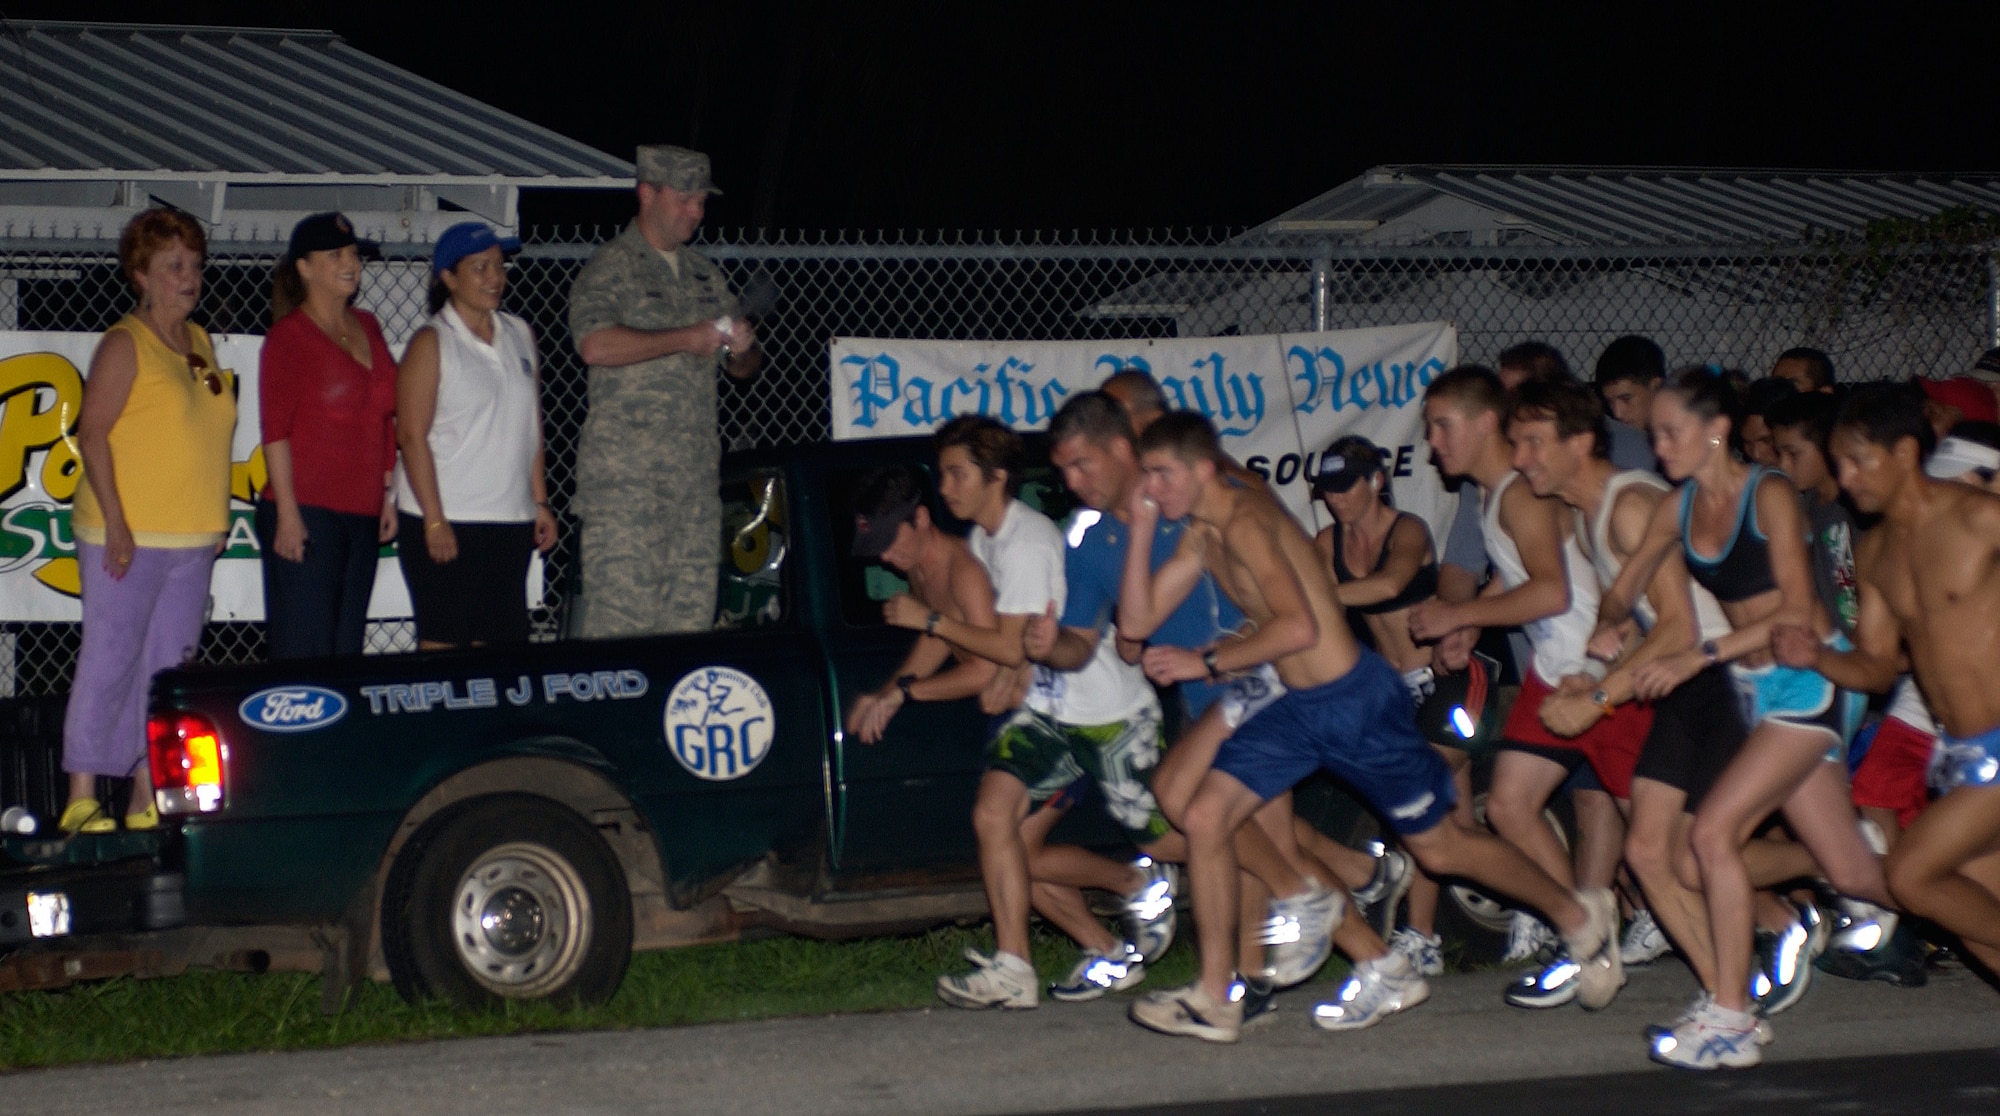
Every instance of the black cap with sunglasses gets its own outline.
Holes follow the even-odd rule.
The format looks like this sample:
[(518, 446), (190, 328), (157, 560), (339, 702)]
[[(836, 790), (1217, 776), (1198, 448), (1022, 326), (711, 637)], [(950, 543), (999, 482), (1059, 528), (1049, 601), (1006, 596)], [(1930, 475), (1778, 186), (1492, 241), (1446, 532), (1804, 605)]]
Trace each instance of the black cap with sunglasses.
[(1363, 437), (1350, 435), (1338, 439), (1322, 454), (1317, 471), (1310, 482), (1313, 494), (1345, 493), (1357, 483), (1384, 471), (1381, 453), (1373, 443)]
[(297, 223), (292, 231), (286, 255), (293, 260), (300, 260), (312, 252), (337, 250), (355, 244), (362, 257), (372, 259), (380, 257), (379, 245), (375, 242), (356, 238), (351, 221), (338, 211), (309, 215)]

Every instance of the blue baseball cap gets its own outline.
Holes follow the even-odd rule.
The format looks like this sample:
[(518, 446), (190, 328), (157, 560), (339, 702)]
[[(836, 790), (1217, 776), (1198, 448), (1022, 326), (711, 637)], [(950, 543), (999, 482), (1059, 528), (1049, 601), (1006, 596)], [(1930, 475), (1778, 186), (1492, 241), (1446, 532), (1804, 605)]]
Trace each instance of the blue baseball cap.
[(497, 246), (507, 256), (521, 251), (521, 241), (516, 237), (501, 237), (487, 224), (475, 221), (457, 224), (446, 230), (435, 243), (431, 271), (436, 275), (455, 266), (467, 257)]

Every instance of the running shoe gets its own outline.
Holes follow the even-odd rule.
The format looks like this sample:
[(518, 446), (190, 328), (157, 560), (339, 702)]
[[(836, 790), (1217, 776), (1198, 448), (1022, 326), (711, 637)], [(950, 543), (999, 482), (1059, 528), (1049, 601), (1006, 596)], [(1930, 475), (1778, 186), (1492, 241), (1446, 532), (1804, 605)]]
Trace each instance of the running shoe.
[(965, 956), (975, 966), (968, 973), (942, 975), (936, 980), (936, 990), (941, 1000), (953, 1006), (971, 1009), (981, 1009), (996, 1006), (1009, 1009), (1031, 1009), (1038, 1006), (1038, 978), (1032, 966), (1023, 959), (1007, 953), (997, 952), (990, 956), (968, 948)]
[(1626, 928), (1620, 947), (1621, 963), (1627, 967), (1639, 967), (1648, 965), (1671, 951), (1670, 944), (1649, 910), (1639, 909)]
[(1241, 1028), (1248, 1029), (1274, 1021), (1278, 1007), (1275, 998), (1275, 987), (1269, 980), (1254, 978), (1240, 978), (1232, 987), (1232, 997), (1240, 1001), (1242, 1008)]
[(1586, 928), (1574, 939), (1565, 942), (1570, 956), (1581, 966), (1576, 1000), (1587, 1010), (1599, 1010), (1609, 1005), (1625, 983), (1618, 936), (1619, 919), (1616, 898), (1609, 889), (1595, 888), (1579, 892), (1578, 897), (1588, 916)]
[(1515, 911), (1512, 916), (1507, 947), (1500, 963), (1504, 965), (1512, 966), (1548, 962), (1560, 944), (1560, 938), (1536, 916), (1523, 911)]
[(1328, 1031), (1349, 1031), (1371, 1027), (1391, 1015), (1419, 1005), (1429, 997), (1429, 987), (1424, 978), (1409, 965), (1407, 958), (1392, 951), (1382, 957), (1357, 963), (1334, 999), (1314, 1005), (1312, 1019), (1314, 1026)]
[(1444, 970), (1441, 952), (1441, 937), (1435, 934), (1425, 935), (1407, 926), (1394, 931), (1387, 943), (1391, 950), (1404, 956), (1419, 975), (1427, 977), (1442, 975)]
[(1576, 1000), (1580, 989), (1583, 967), (1569, 957), (1566, 950), (1559, 953), (1555, 960), (1543, 969), (1526, 971), (1510, 985), (1504, 995), (1505, 1002), (1512, 1006), (1529, 1009), (1543, 1009), (1564, 1006)]
[(1110, 956), (1094, 950), (1085, 952), (1064, 980), (1051, 983), (1048, 990), (1050, 996), (1058, 1001), (1075, 1003), (1095, 1000), (1109, 993), (1130, 989), (1143, 981), (1146, 970), (1136, 948), (1129, 943), (1121, 942)]
[(1153, 963), (1166, 953), (1173, 940), (1176, 929), (1175, 895), (1177, 891), (1177, 873), (1174, 866), (1158, 862), (1147, 856), (1141, 856), (1133, 865), (1146, 878), (1141, 886), (1123, 898), (1121, 928), (1126, 940), (1136, 947), (1143, 963)]
[(1653, 1060), (1677, 1067), (1702, 1070), (1751, 1067), (1762, 1063), (1762, 1049), (1756, 1017), (1749, 1013), (1729, 1010), (1710, 1001), (1699, 1005), (1690, 1017), (1649, 1039), (1649, 1052)]
[[(1237, 1041), (1243, 1024), (1244, 1004), (1240, 998), (1219, 1002), (1204, 990), (1198, 981), (1185, 987), (1148, 993), (1134, 1001), (1128, 1012), (1130, 1018), (1140, 1025), (1165, 1034), (1189, 1036), (1216, 1043), (1233, 1043)], [(1230, 988), (1233, 995), (1245, 986), (1241, 981), (1235, 981)]]
[(1821, 953), (1829, 933), (1827, 922), (1812, 903), (1797, 904), (1798, 919), (1781, 932), (1772, 936), (1767, 950), (1763, 952), (1764, 964), (1752, 974), (1750, 991), (1756, 1013), (1767, 1018), (1780, 1013), (1799, 1001), (1809, 986), (1815, 957)]
[(1342, 892), (1309, 881), (1309, 888), (1299, 895), (1273, 900), (1259, 940), (1268, 947), (1267, 973), (1278, 988), (1285, 988), (1305, 981), (1325, 963), (1332, 951), (1331, 933), (1344, 916), (1345, 900)]
[(1899, 987), (1921, 987), (1928, 983), (1927, 965), (1922, 943), (1907, 926), (1899, 923), (1886, 935), (1881, 934), (1879, 925), (1870, 924), (1868, 933), (1857, 937), (1875, 942), (1873, 948), (1863, 950), (1835, 947), (1827, 949), (1814, 963), (1822, 972), (1845, 979), (1883, 982)]
[[(1667, 1024), (1649, 1025), (1644, 1032), (1649, 1042), (1655, 1041), (1713, 1007), (1714, 1001), (1712, 994), (1704, 990), (1696, 995), (1682, 1014)], [(1761, 1046), (1770, 1044), (1774, 1038), (1774, 1032), (1768, 1021), (1760, 1017), (1756, 1021), (1756, 1042)]]
[(1373, 875), (1365, 886), (1352, 892), (1353, 898), (1367, 920), (1385, 940), (1394, 932), (1397, 911), (1412, 882), (1415, 871), (1413, 862), (1407, 854), (1399, 850), (1383, 847), (1376, 855)]

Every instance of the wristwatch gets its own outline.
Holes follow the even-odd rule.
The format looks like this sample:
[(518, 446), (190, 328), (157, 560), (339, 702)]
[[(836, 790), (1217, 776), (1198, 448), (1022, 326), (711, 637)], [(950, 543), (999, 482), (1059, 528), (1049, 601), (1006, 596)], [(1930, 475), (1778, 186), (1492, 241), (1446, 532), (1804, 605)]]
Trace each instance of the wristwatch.
[(1711, 665), (1717, 663), (1720, 659), (1719, 647), (1716, 640), (1710, 639), (1702, 643), (1700, 649), (1706, 663)]
[(1601, 687), (1590, 693), (1590, 701), (1595, 705), (1607, 716), (1615, 714), (1616, 706), (1610, 701), (1608, 691)]
[(1217, 650), (1211, 649), (1203, 654), (1202, 661), (1211, 680), (1217, 679), (1220, 674), (1217, 663)]
[(926, 636), (934, 636), (936, 627), (942, 618), (941, 613), (937, 611), (931, 611), (928, 616), (924, 631)]
[(906, 704), (915, 701), (910, 688), (919, 678), (914, 674), (905, 674), (895, 679), (895, 684), (901, 693)]

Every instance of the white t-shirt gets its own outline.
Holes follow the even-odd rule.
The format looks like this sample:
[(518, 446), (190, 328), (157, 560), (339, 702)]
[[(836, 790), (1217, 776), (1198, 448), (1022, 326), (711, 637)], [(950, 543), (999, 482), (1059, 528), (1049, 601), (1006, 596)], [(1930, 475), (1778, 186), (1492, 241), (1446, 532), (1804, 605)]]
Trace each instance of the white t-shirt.
[(1008, 503), (998, 532), (991, 534), (975, 523), (967, 540), (974, 556), (986, 570), (995, 589), (995, 612), (1011, 615), (1042, 615), (1053, 601), (1059, 614), (1065, 603), (1063, 537), (1053, 521), (1016, 498)]
[[(494, 314), (494, 337), (490, 344), (473, 333), (449, 302), (429, 322), (439, 346), (439, 378), (435, 413), (428, 438), (446, 519), (466, 523), (523, 523), (536, 518), (530, 475), (534, 453), (541, 440), (536, 373), (537, 355), (528, 325), (519, 318), (501, 311)], [(403, 513), (419, 517), (423, 512), (399, 459), (396, 475), (397, 503)]]

